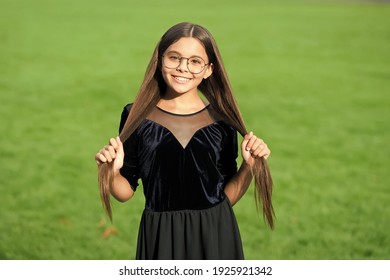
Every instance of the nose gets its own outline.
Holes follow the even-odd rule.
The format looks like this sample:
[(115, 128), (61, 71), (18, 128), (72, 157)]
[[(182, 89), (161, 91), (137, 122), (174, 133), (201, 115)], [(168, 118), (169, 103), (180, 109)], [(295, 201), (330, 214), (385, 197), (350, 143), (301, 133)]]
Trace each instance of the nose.
[(187, 58), (181, 58), (181, 59), (178, 66), (176, 70), (181, 71), (189, 72), (188, 71), (188, 62)]

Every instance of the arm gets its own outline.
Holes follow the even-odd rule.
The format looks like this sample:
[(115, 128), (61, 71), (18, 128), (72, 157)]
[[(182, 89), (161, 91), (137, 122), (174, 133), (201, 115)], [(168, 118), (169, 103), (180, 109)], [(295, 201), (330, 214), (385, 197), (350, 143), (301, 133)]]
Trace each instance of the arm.
[(225, 193), (229, 199), (230, 202), (232, 206), (244, 195), (248, 188), (251, 182), (253, 176), (252, 175), (251, 168), (244, 162), (243, 162), (240, 167), (236, 174), (233, 177), (228, 183), (225, 188)]
[(228, 183), (225, 188), (225, 192), (230, 201), (231, 205), (233, 205), (238, 202), (245, 193), (250, 185), (253, 176), (252, 169), (254, 165), (256, 160), (262, 157), (267, 159), (271, 152), (268, 147), (263, 140), (258, 138), (251, 132), (246, 134), (242, 142), (241, 147), (243, 161), (238, 171)]
[(133, 197), (134, 193), (134, 192), (128, 181), (118, 172), (114, 178), (113, 184), (110, 190), (111, 195), (119, 201), (121, 202), (125, 202), (129, 200)]

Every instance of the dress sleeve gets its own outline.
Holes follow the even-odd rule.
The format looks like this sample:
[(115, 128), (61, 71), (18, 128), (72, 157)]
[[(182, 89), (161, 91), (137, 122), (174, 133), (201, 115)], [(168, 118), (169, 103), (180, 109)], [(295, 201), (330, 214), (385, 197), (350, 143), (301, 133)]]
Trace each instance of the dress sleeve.
[[(128, 139), (124, 141), (123, 145), (125, 154), (123, 166), (120, 170), (120, 174), (125, 178), (126, 178), (134, 192), (138, 186), (139, 173), (138, 172), (137, 148), (138, 144), (137, 130), (133, 133), (132, 133)], [(128, 116), (129, 112), (131, 108), (131, 104), (129, 104), (124, 107), (121, 117), (119, 128), (119, 133), (121, 133)]]
[(233, 127), (226, 125), (225, 129), (226, 133), (223, 148), (221, 152), (221, 160), (220, 171), (224, 178), (226, 183), (236, 174), (237, 170), (237, 161), (236, 161), (238, 154), (238, 150), (237, 131)]

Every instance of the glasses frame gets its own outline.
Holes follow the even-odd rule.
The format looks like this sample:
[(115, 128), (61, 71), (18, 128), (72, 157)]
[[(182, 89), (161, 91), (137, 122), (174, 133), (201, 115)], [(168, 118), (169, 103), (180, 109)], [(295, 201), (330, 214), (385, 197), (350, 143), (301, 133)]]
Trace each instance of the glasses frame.
[[(165, 65), (164, 66), (164, 61), (162, 58), (162, 65), (167, 68), (170, 69), (177, 69), (181, 64), (183, 59), (186, 59), (187, 61), (186, 66), (187, 64), (187, 70), (192, 74), (198, 74), (202, 72), (206, 67), (207, 66), (211, 64), (209, 61), (209, 63), (205, 63), (204, 59), (198, 56), (184, 57), (177, 53), (178, 52), (172, 52), (176, 54), (177, 54), (179, 58), (179, 62), (177, 66), (175, 67), (169, 67)], [(202, 60), (204, 62), (204, 66), (202, 68), (199, 72), (192, 72), (189, 68), (189, 59), (193, 58), (194, 57), (195, 57)], [(165, 55), (160, 56), (163, 58), (167, 56)]]

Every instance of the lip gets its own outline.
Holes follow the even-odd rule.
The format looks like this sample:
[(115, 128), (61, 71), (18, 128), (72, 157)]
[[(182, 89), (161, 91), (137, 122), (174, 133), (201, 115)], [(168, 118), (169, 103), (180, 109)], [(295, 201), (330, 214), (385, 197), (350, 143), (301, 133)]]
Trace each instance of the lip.
[(173, 78), (176, 82), (181, 83), (186, 83), (192, 80), (192, 78), (183, 76), (173, 75), (172, 76)]

